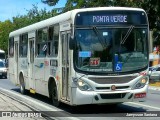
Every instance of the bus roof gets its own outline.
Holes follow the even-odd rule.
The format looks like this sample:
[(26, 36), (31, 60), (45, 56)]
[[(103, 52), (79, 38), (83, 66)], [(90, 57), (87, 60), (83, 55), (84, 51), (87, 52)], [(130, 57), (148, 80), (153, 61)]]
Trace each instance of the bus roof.
[(122, 10), (137, 11), (143, 11), (144, 13), (144, 10), (140, 8), (136, 8), (124, 7), (97, 7), (93, 8), (89, 8), (75, 9), (61, 14), (50, 18), (36, 23), (25, 27), (17, 30), (10, 33), (9, 37), (18, 36), (16, 35), (23, 34), (29, 32), (34, 31), (38, 29), (39, 29), (49, 26), (59, 23), (61, 23), (68, 20), (71, 20), (71, 18), (75, 18), (75, 16), (78, 12), (93, 11), (98, 10), (96, 11), (111, 10)]

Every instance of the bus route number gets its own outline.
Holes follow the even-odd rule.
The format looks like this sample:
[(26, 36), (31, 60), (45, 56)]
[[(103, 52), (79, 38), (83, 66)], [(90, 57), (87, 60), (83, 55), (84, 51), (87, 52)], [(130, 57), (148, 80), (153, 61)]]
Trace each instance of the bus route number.
[(99, 66), (100, 62), (100, 58), (90, 58), (90, 66)]

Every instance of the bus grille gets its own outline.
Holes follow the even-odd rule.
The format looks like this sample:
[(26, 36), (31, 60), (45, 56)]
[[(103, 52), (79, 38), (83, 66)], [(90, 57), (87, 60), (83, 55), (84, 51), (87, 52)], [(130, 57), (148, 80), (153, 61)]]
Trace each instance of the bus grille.
[[(97, 90), (110, 90), (112, 88), (108, 87), (96, 87)], [(130, 87), (128, 86), (116, 86), (116, 90), (119, 89), (126, 89)]]
[(109, 90), (111, 88), (109, 87), (96, 87), (97, 90)]
[(87, 78), (99, 84), (118, 84), (127, 83), (131, 81), (137, 77), (138, 76), (124, 76), (126, 77), (122, 76), (124, 77), (107, 77), (99, 78), (91, 77)]
[(104, 99), (120, 99), (125, 97), (126, 93), (115, 93), (113, 94), (100, 94), (101, 98)]

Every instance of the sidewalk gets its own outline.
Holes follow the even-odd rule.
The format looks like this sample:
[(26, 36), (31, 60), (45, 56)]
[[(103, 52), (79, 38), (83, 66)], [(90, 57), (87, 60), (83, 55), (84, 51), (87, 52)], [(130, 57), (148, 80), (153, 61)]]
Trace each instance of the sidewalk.
[[(40, 116), (42, 115), (39, 113), (37, 113), (30, 108), (28, 107), (24, 104), (17, 101), (13, 99), (8, 96), (7, 96), (0, 92), (0, 120), (22, 120), (20, 119), (27, 120), (42, 120), (46, 119)], [(38, 116), (33, 116), (36, 114)]]

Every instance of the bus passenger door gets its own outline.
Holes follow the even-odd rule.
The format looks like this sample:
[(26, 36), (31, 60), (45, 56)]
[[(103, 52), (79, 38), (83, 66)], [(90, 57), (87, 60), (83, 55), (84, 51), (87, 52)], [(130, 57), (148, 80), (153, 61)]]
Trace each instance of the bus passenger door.
[(69, 56), (68, 58), (69, 54), (69, 50), (67, 49), (69, 49), (68, 45), (69, 47), (68, 43), (69, 45), (70, 31), (67, 32), (62, 32), (61, 35), (62, 49), (61, 47), (62, 53), (62, 97), (64, 100), (68, 100), (70, 99), (69, 94)]
[(28, 65), (29, 68), (28, 69), (29, 85), (30, 91), (31, 93), (33, 89), (34, 92), (35, 88), (34, 73), (33, 69), (34, 65), (34, 39), (36, 38), (30, 38), (29, 41), (29, 50)]
[(19, 78), (18, 71), (18, 61), (19, 53), (18, 55), (19, 48), (18, 50), (19, 46), (18, 48), (18, 42), (15, 42), (15, 64), (14, 68), (15, 74), (15, 79), (16, 83), (19, 83), (18, 79), (19, 81), (19, 79), (18, 76)]

